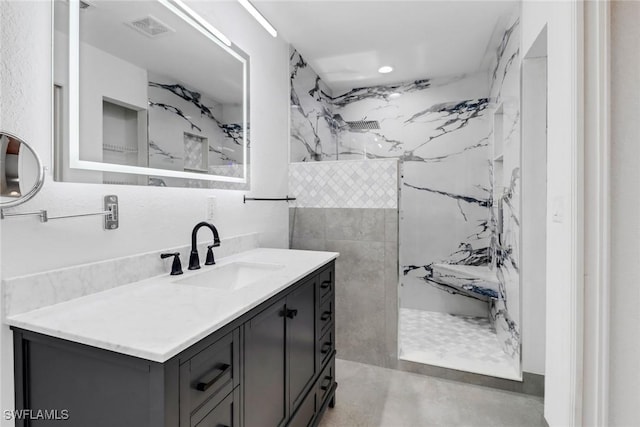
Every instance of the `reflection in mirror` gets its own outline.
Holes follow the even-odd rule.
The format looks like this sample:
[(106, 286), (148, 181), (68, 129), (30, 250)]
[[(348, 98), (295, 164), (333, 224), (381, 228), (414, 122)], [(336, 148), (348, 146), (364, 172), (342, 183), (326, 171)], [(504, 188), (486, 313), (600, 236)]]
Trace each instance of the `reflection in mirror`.
[(56, 132), (56, 180), (162, 186), (182, 186), (216, 188), (247, 188), (248, 136), (248, 56), (235, 46), (227, 46), (202, 27), (171, 0), (149, 1), (124, 1), (100, 0), (85, 2), (71, 1), (54, 1), (54, 38), (54, 96)]
[(15, 136), (7, 133), (0, 133), (0, 207), (4, 208), (18, 205), (25, 202), (34, 196), (39, 191), (43, 184), (44, 180), (44, 171), (40, 161), (37, 155), (29, 145)]

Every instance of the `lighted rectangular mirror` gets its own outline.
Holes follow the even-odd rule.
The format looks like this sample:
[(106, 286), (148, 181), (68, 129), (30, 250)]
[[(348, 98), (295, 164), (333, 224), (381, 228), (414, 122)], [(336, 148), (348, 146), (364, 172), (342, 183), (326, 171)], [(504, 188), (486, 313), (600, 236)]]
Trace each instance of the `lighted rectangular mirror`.
[(55, 179), (63, 181), (110, 183), (140, 185), (248, 189), (249, 69), (248, 56), (179, 0), (135, 1), (91, 0), (55, 0), (54, 5), (54, 102)]

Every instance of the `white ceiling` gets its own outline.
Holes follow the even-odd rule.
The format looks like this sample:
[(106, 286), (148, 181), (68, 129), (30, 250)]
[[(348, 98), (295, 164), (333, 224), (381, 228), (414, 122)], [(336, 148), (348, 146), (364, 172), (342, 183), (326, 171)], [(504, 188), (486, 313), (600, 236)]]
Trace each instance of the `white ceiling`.
[[(375, 1), (253, 0), (254, 5), (276, 28), (281, 36), (294, 46), (335, 93), (353, 88), (395, 83), (420, 79), (474, 73), (489, 69), (487, 49), (498, 42), (496, 30), (505, 17), (512, 13), (518, 1), (463, 1), (459, 0), (439, 1), (405, 1), (397, 0)], [(376, 71), (383, 65), (392, 65), (395, 71), (385, 76)]]

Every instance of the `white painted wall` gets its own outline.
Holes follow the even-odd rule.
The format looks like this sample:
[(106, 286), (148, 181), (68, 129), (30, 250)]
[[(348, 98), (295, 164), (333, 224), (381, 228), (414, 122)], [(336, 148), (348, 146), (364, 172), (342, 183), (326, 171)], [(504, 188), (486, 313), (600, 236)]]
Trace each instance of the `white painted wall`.
[(640, 169), (637, 165), (640, 161), (640, 25), (640, 2), (612, 1), (611, 6), (611, 217), (611, 234), (610, 343), (609, 426), (627, 426), (638, 425), (639, 420), (640, 394), (640, 285), (637, 279), (640, 275)]
[[(544, 375), (545, 356), (546, 278), (546, 187), (547, 183), (546, 158), (547, 143), (546, 132), (547, 114), (546, 116), (547, 86), (546, 72), (547, 61), (545, 57), (524, 57), (522, 63), (522, 106), (521, 111), (522, 135), (521, 174), (522, 178), (521, 257), (522, 321), (522, 363), (523, 371)], [(544, 42), (544, 52), (546, 55), (546, 36)]]
[[(264, 203), (242, 204), (242, 192), (236, 191), (112, 186), (97, 184), (54, 183), (49, 169), (45, 186), (38, 197), (16, 210), (48, 209), (52, 215), (95, 211), (101, 207), (103, 194), (115, 193), (120, 197), (121, 222), (119, 231), (104, 232), (98, 217), (61, 220), (40, 224), (34, 217), (1, 221), (1, 277), (8, 277), (162, 248), (187, 244), (193, 224), (206, 218), (206, 197), (214, 194), (217, 198), (217, 215), (214, 221), (222, 236), (230, 236), (253, 231), (261, 233), (261, 246), (287, 247), (288, 209), (286, 203)], [(287, 193), (288, 135), (288, 46), (281, 40), (272, 38), (235, 2), (194, 3), (198, 9), (207, 9), (207, 15), (219, 17), (214, 24), (251, 56), (251, 102), (252, 182), (251, 193), (262, 196), (283, 195)], [(2, 1), (0, 19), (0, 42), (2, 50), (0, 93), (0, 128), (20, 136), (33, 145), (50, 169), (52, 164), (51, 93), (51, 3), (47, 1)], [(13, 394), (11, 334), (7, 327), (2, 327), (0, 348), (1, 408), (13, 408)]]
[(80, 43), (80, 49), (81, 55), (80, 68), (93, 77), (80, 79), (80, 118), (82, 125), (80, 129), (80, 159), (101, 162), (103, 158), (103, 103), (105, 99), (138, 111), (147, 109), (148, 101), (147, 89), (148, 85), (147, 70), (130, 63), (85, 43)]
[(522, 5), (522, 39), (521, 52), (527, 52), (546, 24), (548, 33), (548, 167), (547, 200), (553, 210), (559, 214), (558, 223), (547, 217), (547, 281), (546, 315), (545, 417), (550, 426), (568, 426), (581, 423), (575, 416), (581, 409), (575, 407), (576, 381), (572, 360), (576, 358), (571, 324), (578, 303), (571, 291), (572, 280), (580, 280), (573, 275), (577, 268), (572, 263), (571, 255), (573, 246), (572, 231), (579, 228), (579, 195), (572, 187), (572, 174), (579, 173), (572, 161), (572, 149), (580, 138), (572, 121), (578, 114), (573, 104), (574, 86), (578, 81), (573, 63), (575, 56), (574, 44), (578, 33), (573, 21), (575, 2), (564, 2), (524, 1)]

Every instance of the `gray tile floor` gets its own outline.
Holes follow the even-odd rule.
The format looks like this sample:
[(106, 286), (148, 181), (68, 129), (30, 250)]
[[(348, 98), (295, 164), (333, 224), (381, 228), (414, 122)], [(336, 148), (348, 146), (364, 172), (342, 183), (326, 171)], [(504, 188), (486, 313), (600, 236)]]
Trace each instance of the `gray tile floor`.
[(336, 360), (337, 380), (339, 384), (336, 394), (336, 405), (334, 409), (328, 408), (319, 427), (375, 427), (478, 426), (533, 427), (544, 426), (543, 413), (543, 402), (540, 398), (471, 385), (353, 362), (342, 360)]

